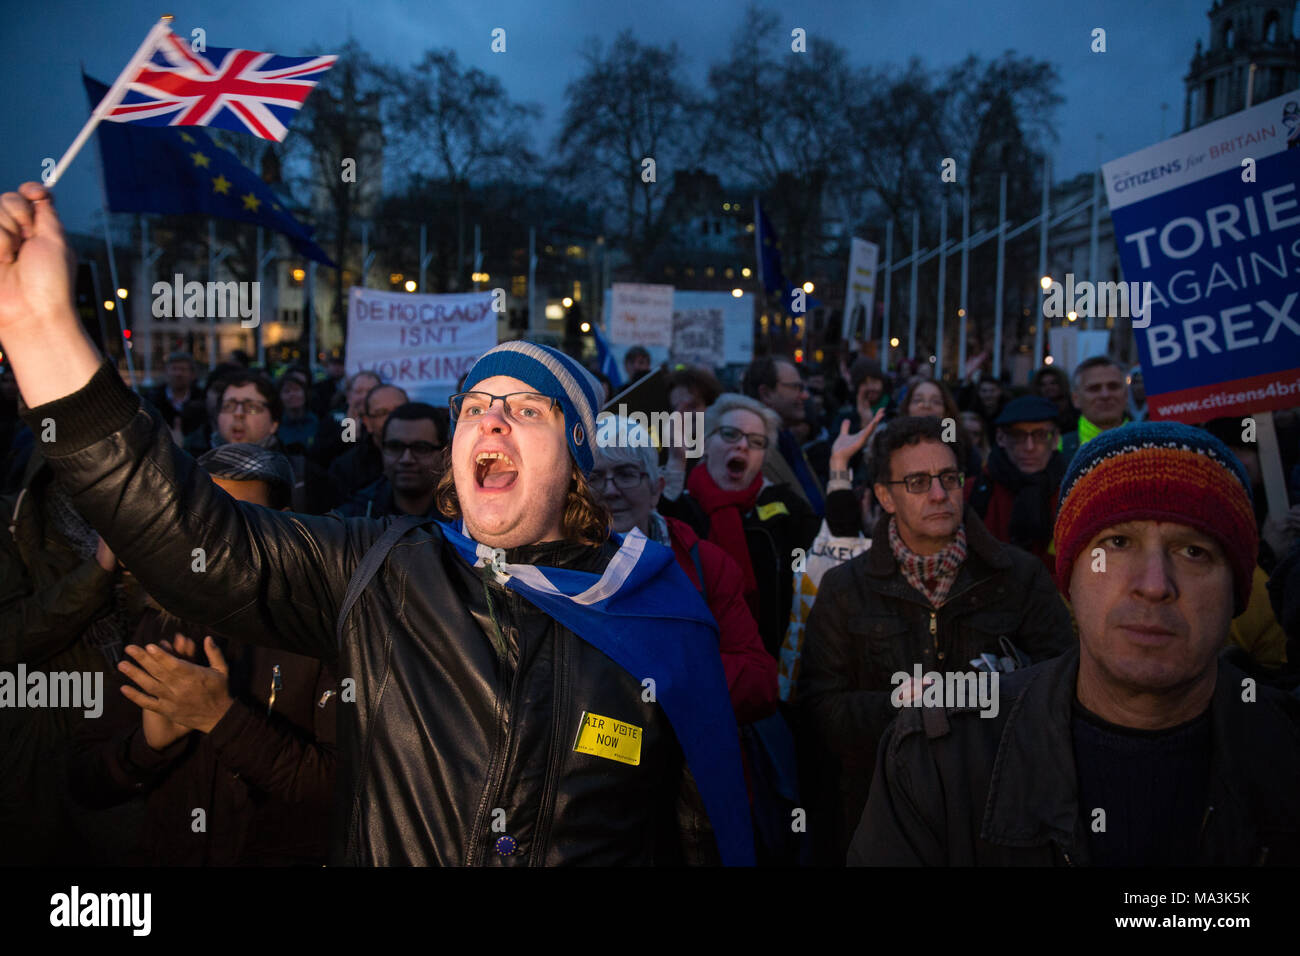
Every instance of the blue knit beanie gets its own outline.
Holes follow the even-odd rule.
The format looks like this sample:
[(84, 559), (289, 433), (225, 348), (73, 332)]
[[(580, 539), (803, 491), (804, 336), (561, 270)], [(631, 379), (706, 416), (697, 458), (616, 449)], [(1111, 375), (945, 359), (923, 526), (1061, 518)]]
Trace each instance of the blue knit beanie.
[[(596, 415), (602, 402), (603, 388), (598, 379), (574, 359), (556, 349), (523, 341), (512, 341), (499, 345), (485, 353), (472, 367), (462, 387), (468, 392), (478, 383), (494, 376), (509, 376), (524, 382), (534, 391), (557, 400), (564, 414), (568, 447), (574, 460), (585, 476), (594, 466), (593, 445), (596, 433)], [(456, 424), (453, 416), (450, 432), (454, 435)]]

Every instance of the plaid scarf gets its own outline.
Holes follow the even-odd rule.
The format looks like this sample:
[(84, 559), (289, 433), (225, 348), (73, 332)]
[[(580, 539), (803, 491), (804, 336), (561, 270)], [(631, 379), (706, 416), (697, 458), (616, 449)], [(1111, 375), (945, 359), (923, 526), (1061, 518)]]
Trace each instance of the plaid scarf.
[(897, 530), (897, 518), (891, 518), (889, 525), (889, 543), (905, 580), (928, 599), (933, 607), (938, 608), (944, 602), (959, 569), (968, 554), (964, 526), (959, 525), (954, 540), (935, 555), (919, 555), (910, 550), (902, 540)]

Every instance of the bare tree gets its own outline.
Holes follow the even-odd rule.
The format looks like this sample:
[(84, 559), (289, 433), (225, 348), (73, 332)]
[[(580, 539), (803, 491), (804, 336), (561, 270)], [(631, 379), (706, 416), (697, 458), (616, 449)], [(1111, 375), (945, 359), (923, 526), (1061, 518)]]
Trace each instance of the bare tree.
[(302, 182), (313, 195), (312, 207), (319, 209), (327, 237), (326, 248), (340, 267), (335, 271), (334, 321), (340, 321), (346, 304), (345, 281), (353, 224), (378, 200), (381, 189), (381, 163), (386, 130), (393, 126), (394, 91), (401, 85), (394, 69), (374, 61), (354, 39), (343, 46), (336, 64), (311, 93), (287, 143), (303, 174)]
[(454, 49), (428, 50), (418, 65), (403, 79), (400, 95), (400, 141), (398, 149), (406, 169), (449, 183), (455, 198), (457, 256), (452, 274), (452, 288), (460, 288), (464, 280), (465, 212), (470, 187), (495, 177), (517, 176), (526, 178), (539, 161), (530, 147), (529, 123), (541, 118), (540, 105), (512, 101), (499, 79), (477, 68), (461, 66)]
[(838, 192), (843, 186), (853, 131), (848, 108), (861, 96), (845, 50), (829, 39), (815, 39), (804, 52), (794, 52), (776, 14), (751, 3), (744, 15), (726, 60), (710, 68), (708, 80), (711, 93), (708, 141), (714, 163), (756, 190), (773, 190), (772, 208), (783, 225), (783, 247), (793, 273), (804, 272), (821, 236), (824, 202), (828, 192)]
[[(629, 31), (622, 32), (608, 49), (593, 39), (584, 55), (587, 65), (583, 74), (566, 87), (566, 108), (554, 151), (558, 154), (557, 174), (573, 191), (594, 206), (620, 210), (612, 229), (634, 262), (651, 252), (666, 231), (667, 188), (665, 173), (689, 167), (699, 157), (699, 140), (694, 121), (699, 111), (699, 96), (681, 79), (684, 57), (675, 43), (665, 47), (643, 44)], [(653, 159), (654, 181), (649, 180), (650, 165), (644, 162)]]

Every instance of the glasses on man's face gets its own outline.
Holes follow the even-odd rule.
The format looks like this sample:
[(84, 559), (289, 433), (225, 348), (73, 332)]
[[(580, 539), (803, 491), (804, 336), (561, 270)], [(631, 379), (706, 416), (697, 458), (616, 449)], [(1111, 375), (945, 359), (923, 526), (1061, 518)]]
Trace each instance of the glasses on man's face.
[(222, 401), (220, 408), (221, 413), (232, 414), (241, 413), (251, 415), (266, 412), (269, 406), (266, 402), (254, 399), (247, 399), (241, 400), (230, 399)]
[(443, 447), (426, 441), (406, 442), (391, 439), (383, 442), (382, 447), (383, 452), (398, 459), (409, 449), (416, 458), (427, 458), (439, 451)]
[(942, 488), (946, 491), (952, 491), (962, 486), (966, 476), (958, 470), (946, 470), (937, 474), (917, 473), (905, 475), (903, 479), (883, 482), (888, 485), (903, 484), (907, 492), (913, 494), (927, 494), (931, 488), (934, 479), (938, 479)]
[(1040, 428), (1029, 431), (1015, 430), (1009, 429), (1003, 432), (1009, 443), (1017, 448), (1025, 446), (1028, 442), (1032, 441), (1034, 445), (1041, 447), (1053, 442), (1055, 438), (1054, 430), (1047, 428)]
[(751, 448), (762, 450), (768, 447), (768, 439), (766, 435), (754, 433), (746, 433), (739, 429), (729, 426), (721, 426), (713, 433), (719, 435), (726, 444), (738, 444), (743, 436)]
[(505, 417), (514, 424), (527, 425), (549, 422), (551, 410), (558, 404), (557, 399), (537, 393), (524, 391), (500, 395), (477, 391), (468, 391), (451, 396), (450, 403), (451, 418), (459, 424), (477, 419), (487, 415), (493, 403), (498, 400), (502, 403)]
[(612, 471), (594, 470), (588, 476), (588, 482), (594, 491), (603, 491), (606, 486), (607, 481), (612, 480), (615, 487), (621, 490), (630, 489), (640, 484), (644, 477), (648, 477), (646, 473), (633, 465), (616, 466)]
[(791, 381), (777, 381), (778, 387), (793, 389), (802, 394), (807, 393), (807, 387), (801, 380)]

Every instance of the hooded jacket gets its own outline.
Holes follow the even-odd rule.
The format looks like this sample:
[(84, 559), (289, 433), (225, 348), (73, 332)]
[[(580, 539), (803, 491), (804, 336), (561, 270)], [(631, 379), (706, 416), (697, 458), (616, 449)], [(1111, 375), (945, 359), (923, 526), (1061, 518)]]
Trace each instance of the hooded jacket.
[[(50, 463), (75, 503), (164, 607), (221, 635), (326, 660), (340, 679), (339, 764), (332, 860), (355, 865), (457, 865), (652, 864), (717, 861), (715, 843), (671, 725), (640, 679), (494, 579), (490, 567), (476, 570), (460, 558), (435, 523), (414, 529), (399, 541), (346, 620), (341, 646), (336, 645), (336, 624), (351, 575), (390, 522), (275, 512), (225, 496), (173, 442), (159, 420), (146, 414), (107, 362), (82, 390), (29, 412), (34, 420), (56, 416), (59, 438)], [(505, 561), (600, 571), (617, 549), (560, 541), (505, 550)], [(589, 714), (637, 730), (641, 757), (635, 765), (574, 749)], [(193, 571), (195, 548), (205, 554), (204, 572)]]
[[(882, 741), (876, 779), (849, 854), (849, 865), (1011, 866), (1087, 865), (1088, 836), (1079, 809), (1071, 723), (1079, 659), (1077, 647), (1055, 659), (1003, 679), (998, 717), (985, 719), (975, 708), (903, 710)], [(1209, 787), (1197, 848), (1197, 865), (1232, 866), (1300, 863), (1300, 710), (1294, 700), (1260, 684), (1257, 698), (1243, 702), (1244, 673), (1220, 658), (1210, 710), (1212, 746)]]

